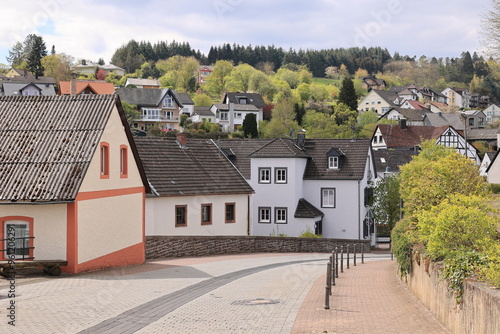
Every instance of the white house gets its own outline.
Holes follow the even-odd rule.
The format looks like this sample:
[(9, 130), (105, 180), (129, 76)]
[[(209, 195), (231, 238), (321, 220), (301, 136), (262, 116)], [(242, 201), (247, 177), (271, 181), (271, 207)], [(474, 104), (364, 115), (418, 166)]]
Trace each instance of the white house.
[(470, 96), (469, 91), (466, 89), (451, 87), (449, 87), (444, 90), (440, 93), (447, 97), (447, 104), (451, 106), (456, 106), (462, 109), (467, 108), (469, 108), (469, 104)]
[(497, 121), (500, 120), (500, 107), (494, 104), (492, 104), (487, 108), (483, 110), (483, 111), (486, 116), (486, 122), (488, 123), (492, 123)]
[(371, 237), (372, 228), (368, 202), (372, 181), (376, 177), (369, 140), (329, 139), (305, 139), (304, 135), (300, 135), (298, 140), (278, 138), (273, 140), (224, 140), (219, 143), (230, 159), (248, 180), (255, 192), (252, 208), (251, 235), (273, 235), (284, 234), (290, 236), (297, 236), (308, 229), (325, 237), (356, 240)]
[(380, 90), (372, 89), (366, 96), (362, 98), (358, 104), (358, 111), (375, 111), (377, 114), (382, 115), (386, 113), (389, 109), (393, 107), (398, 107), (399, 103), (398, 97), (396, 93), (389, 91)]
[(212, 140), (187, 138), (185, 133), (178, 133), (177, 138), (153, 137), (136, 137), (135, 140), (152, 192), (146, 199), (146, 236), (171, 236), (178, 235), (201, 236), (234, 235), (248, 235), (249, 231), (251, 197), (254, 191), (243, 177)]
[(216, 123), (220, 124), (224, 132), (231, 132), (235, 131), (238, 127), (242, 125), (246, 115), (251, 114), (256, 114), (256, 120), (258, 125), (263, 119), (263, 111), (251, 104), (238, 104), (231, 103), (227, 104), (216, 104), (212, 105), (210, 109), (216, 116)]
[(424, 125), (425, 111), (416, 109), (408, 109), (397, 107), (391, 107), (390, 110), (380, 117), (380, 119), (385, 118), (389, 120), (399, 121), (401, 119), (406, 119), (408, 125), (413, 125), (417, 126), (420, 125)]
[[(148, 187), (122, 107), (117, 96), (109, 95), (80, 95), (76, 96), (54, 96), (0, 97), (0, 157), (0, 239), (6, 239), (6, 231), (13, 232), (18, 239), (15, 251), (1, 251), (0, 259), (4, 260), (10, 255), (38, 260), (63, 260), (68, 262), (63, 271), (73, 273), (109, 267), (143, 263), (145, 259), (144, 224), (144, 198)], [(8, 249), (4, 243), (0, 249)]]

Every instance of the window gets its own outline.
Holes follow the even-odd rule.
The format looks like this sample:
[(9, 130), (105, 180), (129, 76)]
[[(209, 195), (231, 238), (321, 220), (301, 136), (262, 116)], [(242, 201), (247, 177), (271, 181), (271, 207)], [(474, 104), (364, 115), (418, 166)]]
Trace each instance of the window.
[(275, 223), (278, 224), (286, 224), (287, 222), (287, 208), (275, 208)]
[(287, 183), (287, 168), (275, 168), (275, 183)]
[(259, 183), (271, 183), (271, 169), (269, 168), (259, 168)]
[(163, 107), (168, 108), (173, 108), (174, 106), (172, 97), (169, 95), (165, 96), (165, 97), (163, 101)]
[(120, 177), (123, 178), (127, 178), (128, 176), (128, 149), (126, 145), (121, 145), (120, 148)]
[(201, 224), (204, 225), (208, 225), (212, 224), (212, 204), (202, 204), (201, 207)]
[(174, 118), (174, 112), (170, 111), (166, 111), (165, 114), (165, 119), (168, 120), (173, 120)]
[(239, 104), (247, 104), (247, 98), (243, 97), (241, 98), (239, 98)]
[(379, 138), (375, 135), (373, 138), (373, 143), (376, 144), (377, 144), (377, 139)]
[(474, 126), (474, 118), (469, 118), (468, 121), (469, 126)]
[(228, 119), (228, 112), (221, 112), (220, 115), (220, 120), (227, 121)]
[(108, 179), (109, 177), (109, 144), (103, 141), (100, 145), (100, 178), (103, 179)]
[(187, 226), (187, 206), (185, 205), (176, 205), (175, 208), (175, 227), (180, 227)]
[(259, 210), (259, 223), (271, 223), (271, 208), (269, 207), (260, 207)]
[(32, 237), (33, 229), (33, 219), (26, 217), (5, 217), (1, 220), (3, 224), (2, 229), (0, 234), (0, 238), (6, 239), (2, 247), (5, 251), (1, 254), (0, 258), (8, 259), (14, 256), (15, 259), (33, 259), (33, 235)]
[(328, 157), (328, 168), (331, 169), (338, 169), (339, 167), (339, 157), (335, 156), (330, 156), (332, 157)]
[(235, 203), (226, 203), (225, 206), (225, 223), (234, 223), (235, 221)]
[(321, 191), (321, 207), (326, 208), (335, 208), (335, 188), (322, 188)]
[(484, 127), (485, 123), (484, 125), (484, 119), (485, 118), (481, 117), (479, 118), (478, 119), (478, 126), (480, 127)]
[(241, 119), (242, 117), (242, 113), (235, 113), (235, 118), (237, 119)]
[(143, 119), (152, 120), (160, 119), (160, 109), (143, 109)]

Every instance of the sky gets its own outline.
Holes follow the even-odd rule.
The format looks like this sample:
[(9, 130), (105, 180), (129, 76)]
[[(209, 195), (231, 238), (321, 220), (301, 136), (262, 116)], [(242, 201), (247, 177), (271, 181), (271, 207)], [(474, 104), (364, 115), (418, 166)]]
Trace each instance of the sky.
[(189, 42), (192, 48), (208, 55), (210, 47), (225, 43), (245, 45), (273, 45), (287, 49), (320, 49), (379, 46), (388, 49), (391, 54), (397, 51), (402, 55), (436, 57), (459, 57), (463, 51), (482, 53), (479, 41), (481, 17), (490, 7), (490, 0), (422, 0), (418, 1), (398, 0), (216, 0), (188, 0), (180, 1), (158, 0), (37, 0), (21, 1), (2, 1), (0, 12), (0, 63), (7, 64), (8, 52), (16, 41), (23, 41), (28, 34), (34, 33), (43, 37), (49, 52), (54, 44), (57, 53), (65, 53), (75, 58), (96, 61), (102, 57), (108, 64), (115, 50), (132, 39), (149, 41), (153, 44), (158, 41)]

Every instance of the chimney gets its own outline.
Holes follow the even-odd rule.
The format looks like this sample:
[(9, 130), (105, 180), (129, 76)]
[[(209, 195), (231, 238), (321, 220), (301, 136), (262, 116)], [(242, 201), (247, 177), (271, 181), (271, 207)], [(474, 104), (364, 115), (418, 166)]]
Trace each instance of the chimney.
[(86, 60), (84, 59), (82, 59), (81, 65), (87, 66), (86, 65)]
[(178, 143), (181, 148), (187, 148), (187, 136), (185, 132), (179, 132), (176, 134), (176, 138)]
[(407, 128), (406, 119), (400, 119), (399, 121), (399, 125), (402, 130), (406, 130)]
[(68, 95), (76, 95), (76, 90), (77, 80), (73, 79), (71, 80), (70, 81), (70, 94)]
[(305, 145), (306, 134), (303, 132), (298, 132), (297, 135), (297, 146), (302, 149)]

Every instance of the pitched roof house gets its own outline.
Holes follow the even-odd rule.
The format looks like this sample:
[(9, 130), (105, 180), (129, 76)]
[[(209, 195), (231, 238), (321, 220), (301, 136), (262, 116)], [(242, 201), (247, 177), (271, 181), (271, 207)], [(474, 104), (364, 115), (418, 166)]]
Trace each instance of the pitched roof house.
[(128, 87), (117, 89), (116, 93), (120, 96), (121, 100), (137, 106), (140, 113), (140, 117), (132, 121), (132, 128), (145, 131), (149, 128), (155, 125), (159, 125), (161, 129), (165, 131), (172, 130), (178, 130), (180, 127), (179, 123), (181, 110), (183, 109), (183, 105), (178, 95), (172, 89), (162, 89), (130, 88)]
[(135, 88), (154, 89), (159, 89), (161, 86), (158, 80), (156, 79), (150, 79), (132, 78), (128, 78), (125, 84), (125, 87), (130, 86), (135, 86)]
[(256, 115), (257, 125), (263, 118), (263, 111), (259, 109), (255, 106), (251, 104), (238, 104), (230, 103), (228, 104), (216, 104), (212, 105), (210, 109), (216, 116), (216, 123), (220, 124), (223, 131), (231, 133), (232, 132), (242, 125), (246, 115), (251, 113)]
[(444, 90), (440, 93), (447, 97), (447, 104), (451, 106), (456, 106), (462, 109), (467, 108), (469, 108), (469, 103), (470, 95), (468, 90), (463, 88), (449, 87)]
[(219, 141), (222, 150), (247, 179), (255, 191), (252, 207), (251, 235), (285, 234), (289, 236), (297, 236), (308, 229), (329, 238), (354, 239), (371, 238), (368, 197), (371, 181), (376, 178), (369, 140), (329, 139), (307, 139), (300, 134), (298, 140), (279, 138), (269, 140), (263, 139), (253, 140), (237, 140), (233, 139)]
[(408, 125), (424, 125), (425, 111), (416, 109), (410, 109), (397, 107), (393, 107), (387, 112), (384, 115), (380, 116), (380, 119), (385, 118), (389, 120), (395, 120), (406, 119)]
[(36, 96), (40, 95), (45, 96), (51, 96), (56, 94), (54, 86), (56, 82), (54, 78), (41, 76), (36, 77), (28, 71), (24, 70), (11, 69), (4, 77), (0, 78), (0, 96), (13, 96), (17, 95), (32, 96)]
[(238, 92), (234, 93), (226, 93), (226, 94), (223, 100), (223, 104), (228, 104), (232, 103), (236, 104), (251, 105), (255, 106), (257, 109), (262, 110), (266, 104), (261, 94), (257, 93), (243, 93)]
[(250, 198), (253, 190), (243, 177), (212, 140), (186, 138), (186, 133), (177, 133), (177, 139), (160, 137), (135, 137), (136, 142), (152, 191), (146, 200), (146, 235), (150, 236), (167, 235), (247, 235), (249, 230)]
[(92, 94), (115, 94), (115, 89), (113, 83), (109, 83), (105, 81), (91, 80), (73, 80), (69, 81), (60, 81), (58, 95), (69, 95)]
[(372, 89), (366, 96), (362, 98), (358, 104), (358, 111), (375, 111), (377, 114), (382, 115), (387, 112), (390, 108), (399, 106), (399, 102), (398, 97), (396, 93), (390, 91), (386, 91), (382, 90)]
[[(73, 96), (0, 97), (0, 204), (0, 239), (4, 239), (4, 234), (7, 228), (15, 231), (17, 237), (21, 238), (14, 253), (16, 257), (27, 256), (36, 260), (65, 260), (69, 263), (63, 270), (70, 273), (75, 273), (108, 267), (142, 263), (144, 259), (144, 200), (147, 189), (146, 179), (119, 100), (115, 95), (81, 95)], [(2, 252), (0, 256), (5, 259), (7, 254)]]
[(363, 88), (367, 91), (369, 91), (372, 89), (383, 90), (386, 88), (386, 84), (384, 80), (383, 79), (379, 79), (374, 75), (369, 75), (362, 78), (362, 84)]

